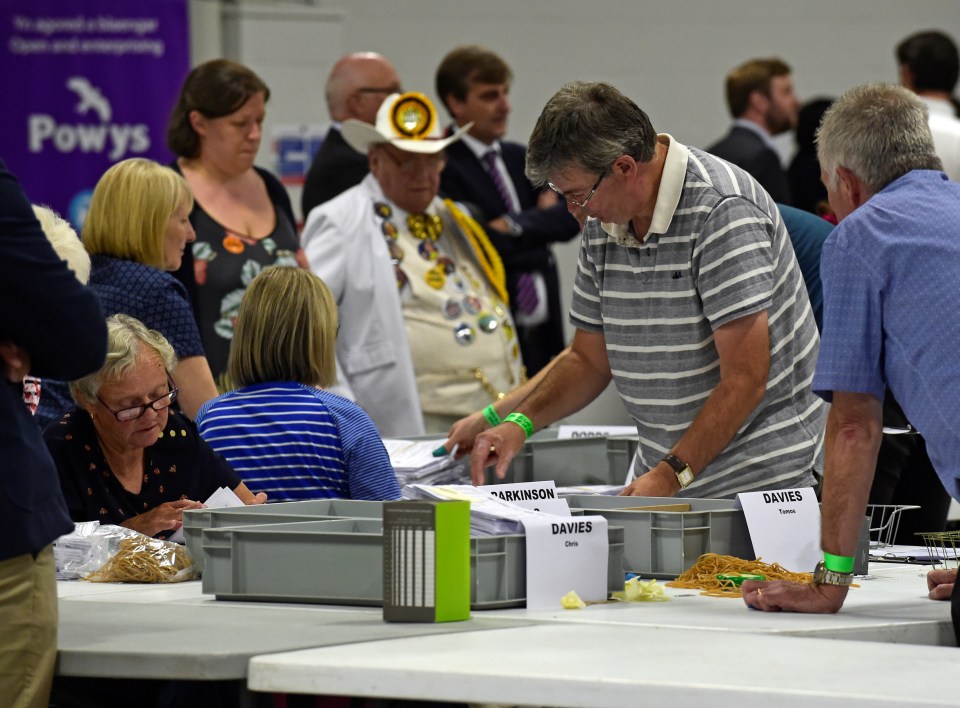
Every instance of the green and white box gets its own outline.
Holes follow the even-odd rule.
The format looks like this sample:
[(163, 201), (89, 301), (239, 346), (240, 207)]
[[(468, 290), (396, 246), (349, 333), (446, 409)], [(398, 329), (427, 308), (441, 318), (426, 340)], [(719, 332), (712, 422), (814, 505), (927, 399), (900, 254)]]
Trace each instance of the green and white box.
[(470, 503), (465, 501), (400, 501), (385, 503), (383, 509), (383, 576), (384, 580), (383, 609), (384, 620), (402, 622), (441, 622), (467, 620), (470, 616)]

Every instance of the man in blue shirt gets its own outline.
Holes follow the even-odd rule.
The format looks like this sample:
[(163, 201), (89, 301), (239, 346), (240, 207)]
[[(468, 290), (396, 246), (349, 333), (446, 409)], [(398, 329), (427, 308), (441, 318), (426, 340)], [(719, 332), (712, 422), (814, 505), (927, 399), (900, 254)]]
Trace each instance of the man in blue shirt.
[[(852, 562), (882, 434), (882, 400), (888, 387), (927, 442), (928, 453), (943, 484), (954, 498), (960, 498), (960, 369), (953, 355), (960, 341), (960, 184), (949, 182), (934, 149), (924, 104), (906, 89), (876, 83), (851, 89), (826, 113), (818, 135), (818, 152), (830, 203), (841, 222), (824, 244), (821, 267), (824, 295), (824, 326), (813, 389), (832, 404), (828, 418), (821, 537), (825, 562), (818, 564), (812, 584), (776, 583), (744, 583), (744, 600), (753, 607), (772, 611), (837, 612), (843, 604), (852, 575)], [(954, 589), (957, 570), (931, 572), (928, 581), (931, 599), (945, 599), (953, 592), (953, 623), (960, 636), (960, 598)]]

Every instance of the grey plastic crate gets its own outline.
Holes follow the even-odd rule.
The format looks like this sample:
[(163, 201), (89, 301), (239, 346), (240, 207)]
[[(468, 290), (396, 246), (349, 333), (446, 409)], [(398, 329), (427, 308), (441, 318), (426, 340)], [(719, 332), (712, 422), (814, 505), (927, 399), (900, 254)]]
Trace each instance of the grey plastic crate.
[[(606, 450), (609, 470), (612, 484), (622, 484), (625, 480), (632, 461), (635, 455), (639, 442), (638, 435), (620, 435), (608, 437), (606, 441)], [(646, 471), (642, 469), (641, 473)]]
[[(370, 519), (341, 519), (205, 529), (202, 535), (206, 569), (202, 581), (203, 592), (225, 600), (321, 603), (380, 606), (383, 598), (382, 559), (382, 521)], [(525, 537), (521, 535), (471, 537), (471, 608), (482, 609), (521, 606), (525, 603)], [(609, 590), (623, 590), (623, 528), (608, 527), (609, 544), (608, 585)]]
[(566, 439), (557, 439), (558, 429), (547, 428), (538, 432), (526, 442), (511, 464), (511, 480), (515, 482), (545, 481), (553, 480), (557, 486), (572, 486), (622, 484), (624, 475), (611, 473), (607, 452), (607, 436)]
[[(734, 500), (646, 497), (626, 497), (579, 495), (566, 498), (574, 513), (601, 515), (608, 519), (609, 524), (624, 527), (624, 569), (647, 577), (674, 578), (694, 564), (700, 555), (711, 552), (749, 559), (754, 558), (753, 548), (743, 511), (736, 508)], [(670, 511), (629, 510), (624, 507), (660, 506), (679, 503), (690, 504), (691, 510), (686, 512)]]
[(382, 518), (383, 502), (343, 499), (322, 499), (316, 500), (278, 503), (214, 509), (204, 509), (185, 511), (183, 515), (183, 531), (186, 545), (201, 571), (205, 568), (201, 544), (201, 534), (204, 529), (228, 526), (241, 526), (272, 523), (340, 518)]

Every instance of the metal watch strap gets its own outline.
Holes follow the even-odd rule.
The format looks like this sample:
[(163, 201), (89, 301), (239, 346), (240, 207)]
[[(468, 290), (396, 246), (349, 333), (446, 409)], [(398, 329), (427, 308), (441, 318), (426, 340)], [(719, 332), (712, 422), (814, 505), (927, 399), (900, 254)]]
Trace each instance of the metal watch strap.
[(828, 570), (822, 561), (819, 561), (815, 569), (813, 575), (813, 580), (814, 584), (820, 585), (851, 586), (853, 579), (853, 573), (844, 573)]

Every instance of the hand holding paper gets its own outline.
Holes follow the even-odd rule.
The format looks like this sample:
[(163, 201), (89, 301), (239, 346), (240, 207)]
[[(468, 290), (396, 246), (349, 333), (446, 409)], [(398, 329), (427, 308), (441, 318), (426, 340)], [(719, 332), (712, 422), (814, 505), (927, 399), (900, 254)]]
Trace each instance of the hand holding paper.
[[(202, 504), (195, 502), (189, 502), (192, 506), (183, 508), (197, 509), (202, 508), (221, 508), (243, 506), (243, 503), (232, 490), (226, 487), (220, 487)], [(166, 528), (177, 528), (176, 532), (169, 537), (169, 541), (182, 544), (186, 542), (182, 529), (182, 509), (176, 526)], [(171, 502), (172, 505), (181, 502)]]

